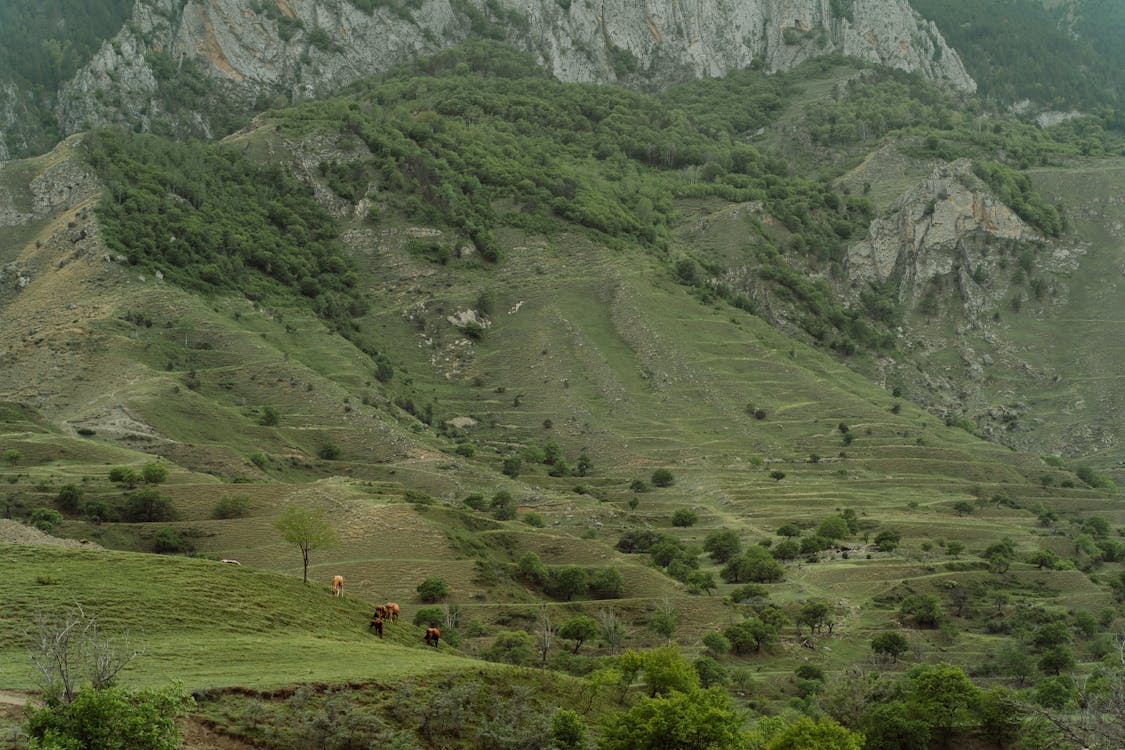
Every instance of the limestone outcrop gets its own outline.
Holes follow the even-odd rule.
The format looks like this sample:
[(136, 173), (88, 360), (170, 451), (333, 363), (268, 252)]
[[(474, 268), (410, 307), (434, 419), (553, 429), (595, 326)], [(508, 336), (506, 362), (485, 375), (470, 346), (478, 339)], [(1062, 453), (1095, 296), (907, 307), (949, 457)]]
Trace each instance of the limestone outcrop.
[(56, 111), (64, 134), (115, 122), (147, 128), (155, 121), (171, 122), (176, 130), (210, 136), (216, 114), (205, 105), (176, 102), (176, 112), (158, 95), (162, 78), (186, 64), (198, 64), (209, 78), (213, 107), (215, 94), (247, 106), (267, 95), (297, 99), (328, 93), (352, 81), (463, 41), (474, 23), (487, 23), (506, 34), (506, 41), (533, 54), (544, 68), (562, 81), (656, 82), (723, 74), (756, 64), (775, 72), (820, 55), (839, 53), (900, 69), (914, 71), (966, 91), (976, 88), (956, 53), (949, 48), (933, 24), (921, 18), (905, 0), (740, 0), (709, 0), (688, 6), (676, 0), (542, 0), (485, 2), (481, 0), (425, 0), (416, 6), (383, 5), (368, 13), (347, 0), (138, 0), (131, 21), (61, 90)]

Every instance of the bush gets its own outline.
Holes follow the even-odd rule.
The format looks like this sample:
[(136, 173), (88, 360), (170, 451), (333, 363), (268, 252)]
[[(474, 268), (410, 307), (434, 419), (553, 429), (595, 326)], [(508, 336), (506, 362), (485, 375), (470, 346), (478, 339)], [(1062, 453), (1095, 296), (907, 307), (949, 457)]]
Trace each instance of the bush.
[(334, 443), (329, 442), (323, 445), (319, 448), (317, 453), (318, 457), (324, 460), (337, 460), (341, 454), (341, 449)]
[(671, 471), (667, 469), (656, 469), (651, 476), (651, 485), (658, 487), (668, 487), (673, 485), (675, 480)]
[(691, 510), (682, 508), (674, 512), (672, 519), (672, 525), (676, 527), (692, 527), (698, 520), (698, 515)]
[(133, 691), (114, 687), (81, 691), (70, 704), (54, 703), (33, 712), (27, 721), (26, 730), (33, 747), (72, 750), (79, 748), (146, 750), (176, 750), (180, 745), (180, 734), (175, 720), (184, 715), (193, 701), (179, 684), (163, 690)]
[(249, 514), (250, 506), (250, 501), (248, 497), (243, 495), (223, 495), (218, 501), (212, 510), (211, 515), (211, 519), (221, 520), (245, 517)]
[(474, 510), (482, 510), (488, 505), (483, 494), (478, 492), (479, 493), (472, 493), (466, 497), (464, 501), (465, 505)]
[(440, 607), (424, 607), (417, 610), (412, 621), (415, 626), (424, 627), (440, 627), (444, 622), (444, 610)]
[(426, 579), (415, 588), (421, 600), (428, 603), (440, 601), (447, 597), (449, 593), (449, 588), (447, 583), (442, 578), (432, 577)]
[(524, 515), (522, 519), (524, 523), (535, 528), (544, 528), (546, 523), (544, 518), (540, 513), (532, 512)]
[(170, 554), (187, 553), (194, 550), (194, 546), (190, 540), (186, 538), (180, 533), (172, 529), (165, 528), (157, 532), (154, 539), (154, 552), (162, 554)]
[(58, 511), (51, 508), (40, 507), (35, 509), (32, 513), (29, 519), (29, 524), (42, 531), (48, 533), (58, 525), (64, 521), (63, 517)]
[(142, 470), (142, 477), (147, 484), (159, 484), (165, 482), (168, 476), (168, 469), (159, 463), (151, 463), (145, 465)]
[(155, 522), (172, 520), (173, 514), (170, 500), (166, 497), (161, 495), (156, 488), (148, 488), (130, 494), (126, 502), (124, 513), (124, 520), (132, 522)]
[(56, 497), (56, 505), (63, 511), (69, 513), (75, 513), (80, 510), (84, 496), (84, 490), (75, 484), (67, 484), (62, 487)]

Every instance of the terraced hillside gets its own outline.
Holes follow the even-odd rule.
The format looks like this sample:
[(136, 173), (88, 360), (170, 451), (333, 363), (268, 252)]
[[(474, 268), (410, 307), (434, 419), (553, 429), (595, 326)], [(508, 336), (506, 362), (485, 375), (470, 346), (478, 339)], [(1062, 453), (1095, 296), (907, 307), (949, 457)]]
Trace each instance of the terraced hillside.
[[(71, 551), (4, 545), (4, 602), (13, 602), (0, 645), (2, 688), (29, 688), (35, 681), (21, 638), (37, 610), (77, 601), (146, 641), (145, 653), (123, 676), (142, 686), (180, 677), (190, 688), (284, 689), (300, 684), (343, 685), (474, 673), (474, 656), (588, 674), (619, 651), (675, 642), (685, 653), (714, 655), (755, 708), (779, 709), (804, 698), (792, 675), (805, 662), (837, 675), (872, 660), (871, 639), (887, 631), (909, 636), (909, 664), (947, 661), (998, 684), (1024, 680), (995, 658), (1054, 619), (1068, 624), (1077, 672), (1093, 670), (1120, 618), (1122, 506), (1108, 482), (1099, 487), (1071, 463), (981, 440), (970, 422), (938, 418), (873, 374), (882, 358), (880, 331), (828, 306), (829, 282), (750, 299), (712, 282), (740, 265), (786, 275), (769, 250), (798, 251), (803, 236), (786, 223), (802, 212), (813, 251), (792, 266), (830, 280), (844, 236), (862, 228), (866, 208), (838, 187), (792, 175), (736, 144), (747, 163), (706, 188), (705, 163), (666, 167), (620, 153), (591, 156), (581, 129), (542, 182), (504, 193), (510, 173), (442, 194), (441, 172), (459, 152), (491, 169), (489, 158), (448, 144), (495, 113), (443, 119), (418, 78), (369, 83), (369, 98), (315, 104), (262, 118), (201, 157), (227, 160), (240, 175), (284, 163), (295, 186), (279, 180), (263, 205), (278, 234), (340, 243), (309, 260), (264, 230), (250, 249), (194, 185), (190, 166), (126, 186), (76, 139), (41, 158), (0, 164), (0, 369), (0, 493), (5, 513), (111, 549)], [(1112, 258), (1101, 243), (1069, 283), (1100, 280), (1009, 327), (1015, 344), (1093, 318), (1110, 330), (1117, 322), (1093, 301), (1113, 293)], [(300, 551), (275, 526), (291, 505), (324, 511), (339, 539), (312, 551), (306, 587)], [(167, 257), (142, 255), (105, 217), (143, 196), (153, 217), (185, 213), (184, 225), (139, 222)], [(515, 172), (536, 160), (512, 144), (553, 113), (526, 99), (535, 81), (513, 94), (512, 132), (488, 145), (513, 153), (502, 165)], [(1032, 173), (1042, 191), (1062, 197), (1072, 180), (1121, 180), (1117, 162), (1074, 161)], [(777, 611), (775, 640), (718, 653), (703, 638)], [(716, 532), (733, 531), (739, 551), (773, 549), (777, 573), (741, 572), (711, 550)], [(1116, 351), (1090, 339), (1083, 344), (1091, 378), (1104, 378), (1102, 409), (1119, 409), (1112, 371)], [(535, 637), (584, 613), (604, 626), (588, 643), (543, 646)], [(241, 261), (184, 278), (195, 238), (207, 235)], [(382, 644), (366, 631), (370, 610), (388, 599), (404, 605), (404, 620)], [(414, 618), (439, 620), (459, 653), (425, 651)], [(887, 208), (896, 174), (869, 164), (877, 209)], [(546, 706), (574, 706), (576, 697), (524, 674)], [(1075, 241), (1094, 243), (1107, 215), (1072, 217)], [(398, 174), (379, 166), (398, 147), (392, 128), (432, 150), (397, 154)], [(400, 107), (383, 123), (382, 101), (408, 90), (433, 109)], [(823, 305), (824, 341), (810, 333), (800, 294)], [(1091, 406), (1074, 406), (1073, 423), (1036, 426), (1065, 437), (1092, 418)], [(800, 619), (809, 602), (826, 604), (827, 633)], [(812, 88), (818, 98), (859, 73), (834, 71)], [(450, 593), (425, 602), (417, 588), (429, 577), (444, 580)], [(1078, 355), (1060, 347), (1036, 360), (1060, 371)], [(129, 156), (178, 153), (140, 138)], [(233, 733), (252, 734), (239, 714), (213, 720)], [(331, 600), (326, 584), (337, 573), (346, 579), (344, 600)], [(908, 608), (921, 597), (940, 612), (926, 621)], [(908, 154), (912, 136), (886, 144), (886, 153)], [(781, 130), (801, 121), (796, 111), (780, 111)], [(918, 317), (913, 330), (955, 326)], [(256, 273), (243, 295), (229, 281)], [(908, 665), (878, 663), (890, 675)]]

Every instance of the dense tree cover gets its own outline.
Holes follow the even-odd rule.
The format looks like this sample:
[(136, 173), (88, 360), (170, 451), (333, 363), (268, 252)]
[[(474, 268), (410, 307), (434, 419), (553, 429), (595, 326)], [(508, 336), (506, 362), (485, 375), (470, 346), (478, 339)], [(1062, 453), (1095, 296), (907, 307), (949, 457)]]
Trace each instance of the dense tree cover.
[(87, 159), (107, 185), (107, 194), (97, 207), (108, 248), (134, 264), (160, 272), (173, 283), (201, 291), (238, 291), (255, 300), (280, 296), (306, 300), (321, 316), (340, 328), (348, 328), (351, 317), (364, 311), (351, 262), (338, 242), (335, 224), (304, 187), (279, 166), (257, 164), (233, 149), (192, 143), (176, 143), (153, 136), (136, 136), (116, 131), (102, 131), (86, 137)]
[[(922, 15), (934, 21), (949, 43), (957, 50), (983, 94), (1011, 104), (1025, 98), (1056, 109), (1120, 107), (1123, 87), (1121, 40), (1125, 30), (1125, 10), (1120, 3), (1109, 0), (1049, 4), (1039, 0), (916, 0), (913, 4)], [(1076, 35), (1068, 32), (1066, 13), (1074, 11)]]
[(0, 4), (0, 71), (31, 84), (41, 91), (52, 91), (69, 78), (87, 61), (104, 41), (117, 32), (131, 15), (135, 0), (87, 0), (81, 3), (70, 0), (8, 0)]

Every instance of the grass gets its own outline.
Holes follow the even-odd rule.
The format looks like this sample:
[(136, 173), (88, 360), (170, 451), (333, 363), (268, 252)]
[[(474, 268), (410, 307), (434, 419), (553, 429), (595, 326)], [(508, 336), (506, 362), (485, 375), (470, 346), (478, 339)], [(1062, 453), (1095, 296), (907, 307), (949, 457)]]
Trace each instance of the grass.
[[(681, 613), (677, 643), (694, 652), (703, 633), (736, 622), (745, 610), (723, 599), (735, 586), (722, 583), (713, 596), (695, 596), (648, 564), (647, 555), (623, 555), (612, 548), (624, 530), (652, 527), (697, 544), (714, 528), (735, 528), (746, 545), (772, 538), (785, 522), (814, 524), (851, 506), (871, 536), (888, 527), (904, 535), (900, 550), (790, 563), (783, 583), (768, 585), (772, 600), (791, 608), (814, 596), (845, 603), (832, 647), (814, 656), (833, 671), (866, 659), (871, 634), (894, 623), (894, 609), (875, 602), (910, 587), (943, 593), (945, 582), (967, 580), (1018, 593), (1020, 604), (1095, 611), (1110, 603), (1109, 591), (1078, 571), (1038, 571), (1017, 561), (1005, 575), (981, 570), (980, 551), (1009, 536), (1023, 556), (1045, 545), (1065, 552), (1067, 523), (1095, 512), (1125, 524), (1116, 499), (1084, 488), (1040, 487), (1039, 475), (1050, 468), (1038, 455), (980, 441), (864, 377), (868, 359), (836, 360), (783, 334), (763, 319), (721, 304), (705, 304), (673, 280), (662, 255), (626, 247), (610, 252), (579, 233), (542, 237), (504, 229), (505, 258), (493, 267), (429, 264), (404, 248), (405, 218), (389, 217), (378, 225), (341, 220), (372, 312), (357, 321), (356, 339), (389, 356), (396, 368), (389, 384), (376, 380), (373, 360), (302, 310), (266, 307), (241, 298), (193, 296), (114, 264), (76, 262), (38, 275), (18, 297), (3, 299), (5, 368), (0, 407), (0, 450), (20, 450), (17, 464), (0, 464), (0, 496), (27, 507), (49, 504), (63, 483), (82, 482), (89, 498), (121, 499), (106, 477), (111, 465), (139, 466), (162, 455), (173, 470), (164, 486), (178, 517), (164, 524), (91, 524), (69, 517), (57, 533), (140, 550), (165, 526), (190, 534), (200, 554), (241, 560), (243, 567), (125, 552), (96, 553), (3, 545), (0, 685), (25, 688), (32, 683), (19, 638), (35, 610), (80, 600), (113, 623), (142, 635), (148, 647), (126, 677), (149, 685), (177, 675), (190, 686), (269, 689), (302, 683), (339, 684), (464, 669), (467, 659), (422, 648), (420, 631), (400, 623), (379, 643), (365, 631), (372, 605), (391, 599), (402, 604), (407, 622), (420, 605), (414, 587), (429, 575), (446, 579), (458, 604), (493, 635), (543, 602), (561, 617), (613, 608), (626, 618), (633, 648), (660, 642), (643, 623), (666, 596)], [(1092, 364), (1089, 380), (1036, 378), (1024, 398), (1049, 406), (1058, 422), (1026, 425), (1039, 436), (1058, 428), (1061, 440), (1119, 410), (1112, 363), (1121, 360), (1109, 300), (1115, 260), (1094, 219), (1075, 218), (1081, 236), (1100, 243), (1075, 277), (1064, 320), (1038, 313), (1004, 322), (1026, 359), (1063, 371), (1068, 353), (1031, 349), (1042, 335), (1062, 336), (1079, 320), (1095, 320), (1099, 336), (1080, 342), (1080, 359)], [(549, 565), (616, 566), (626, 581), (622, 600), (550, 602), (508, 577), (510, 562), (533, 550)], [(705, 259), (737, 260), (749, 220), (745, 207), (688, 201), (679, 238)], [(341, 542), (312, 554), (311, 587), (300, 584), (300, 552), (280, 539), (272, 522), (290, 501), (325, 508), (337, 525)], [(503, 456), (554, 439), (572, 464), (585, 451), (595, 464), (590, 477), (549, 477), (546, 466), (525, 464), (515, 480), (498, 473)], [(543, 530), (462, 510), (465, 495), (503, 490), (547, 520)], [(974, 628), (952, 650), (924, 632), (924, 655), (970, 665), (1003, 640)], [(1037, 183), (1062, 195), (1087, 178), (1117, 184), (1116, 166), (1036, 173)], [(790, 625), (776, 655), (731, 663), (785, 676), (804, 656)], [(481, 339), (469, 340), (449, 319), (488, 290), (496, 299)], [(1018, 362), (996, 375), (982, 398), (1006, 403), (1024, 387)], [(442, 422), (463, 415), (478, 422), (462, 432), (478, 449), (472, 460), (455, 454)], [(675, 485), (635, 495), (640, 505), (629, 511), (630, 483), (662, 467), (675, 473)], [(209, 517), (219, 498), (233, 493), (250, 498), (248, 517), (221, 521)], [(873, 199), (883, 205), (899, 187), (891, 170), (874, 163)], [(851, 72), (838, 68), (809, 85), (808, 97), (824, 96)], [(1028, 509), (1042, 502), (1065, 517), (1046, 533)], [(699, 512), (697, 526), (673, 530), (670, 515), (682, 506)], [(963, 541), (962, 569), (951, 569), (940, 541)], [(345, 575), (348, 597), (333, 601), (325, 589), (332, 574)], [(399, 406), (408, 399), (435, 416), (428, 426)], [(84, 291), (77, 311), (52, 303), (77, 288)], [(408, 488), (435, 498), (429, 507), (402, 502)], [(1116, 450), (1088, 454), (1099, 468), (1111, 469)], [(953, 503), (986, 500), (967, 517), (954, 514)], [(341, 448), (338, 461), (317, 458), (328, 441)], [(240, 134), (254, 148), (278, 134)], [(1001, 508), (987, 500), (999, 492), (1021, 508)], [(935, 354), (942, 367), (958, 363), (957, 351)], [(466, 642), (467, 655), (488, 647), (483, 637)], [(261, 424), (267, 405), (280, 415), (276, 425)], [(142, 313), (152, 326), (125, 321), (126, 313)], [(604, 656), (609, 648), (592, 642), (583, 651)], [(764, 420), (747, 414), (749, 403), (766, 411)], [(843, 445), (841, 421), (855, 440)]]
[(404, 622), (388, 626), (382, 642), (368, 633), (367, 621), (374, 604), (350, 595), (335, 600), (324, 586), (243, 566), (238, 567), (210, 561), (121, 552), (85, 551), (0, 544), (5, 564), (5, 579), (0, 583), (7, 614), (0, 628), (0, 670), (6, 687), (20, 689), (33, 687), (35, 679), (25, 646), (25, 629), (38, 612), (59, 611), (77, 602), (110, 632), (126, 632), (144, 651), (123, 673), (123, 682), (139, 686), (159, 685), (174, 677), (190, 688), (238, 686), (262, 689), (307, 682), (340, 683), (366, 680), (389, 671), (402, 676), (465, 668), (471, 662), (446, 652), (424, 647), (421, 630)]

